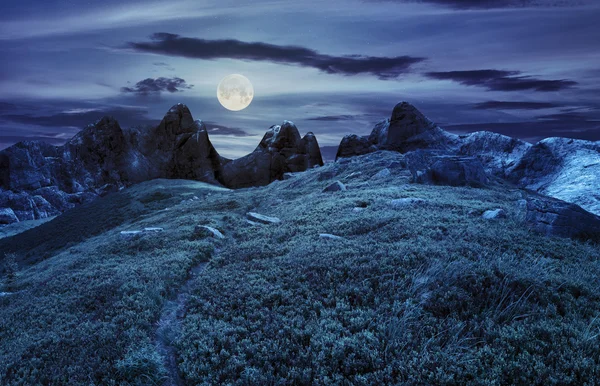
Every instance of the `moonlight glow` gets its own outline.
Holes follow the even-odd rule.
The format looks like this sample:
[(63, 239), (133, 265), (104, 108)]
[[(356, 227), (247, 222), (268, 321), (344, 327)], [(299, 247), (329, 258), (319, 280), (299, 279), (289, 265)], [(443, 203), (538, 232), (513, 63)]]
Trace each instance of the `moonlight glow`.
[(222, 106), (231, 111), (239, 111), (244, 109), (249, 106), (254, 96), (254, 92), (252, 84), (245, 76), (237, 74), (232, 74), (222, 79), (217, 88), (217, 97)]

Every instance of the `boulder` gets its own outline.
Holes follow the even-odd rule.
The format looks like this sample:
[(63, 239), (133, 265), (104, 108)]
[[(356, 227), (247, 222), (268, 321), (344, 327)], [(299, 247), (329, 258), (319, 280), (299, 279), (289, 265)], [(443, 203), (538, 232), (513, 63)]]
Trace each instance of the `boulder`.
[(334, 182), (323, 189), (323, 192), (329, 192), (346, 191), (347, 189), (345, 185), (341, 182), (340, 181), (336, 181)]
[(563, 138), (547, 138), (530, 147), (524, 155), (510, 171), (508, 179), (520, 187), (569, 202), (575, 203), (586, 210), (595, 214), (600, 214), (600, 197), (597, 193), (600, 182), (600, 143), (596, 142)]
[(485, 211), (482, 215), (482, 218), (489, 220), (499, 219), (506, 218), (507, 216), (506, 211), (503, 209), (499, 208), (499, 209)]
[(414, 182), (421, 183), (438, 185), (461, 186), (484, 187), (489, 181), (482, 164), (475, 157), (445, 156), (435, 156), (432, 163), (426, 170), (411, 170)]
[(344, 238), (340, 236), (335, 235), (326, 233), (322, 233), (318, 235), (321, 239), (332, 240), (344, 240)]
[(600, 239), (600, 217), (586, 211), (577, 205), (559, 200), (540, 196), (538, 197), (531, 197), (527, 199), (527, 210), (525, 218), (525, 223), (533, 230), (544, 235), (551, 236), (566, 237), (580, 239)]
[(10, 208), (0, 208), (0, 225), (13, 224), (11, 223), (19, 222), (19, 220), (12, 209)]
[(254, 223), (271, 224), (276, 224), (281, 222), (280, 218), (268, 216), (253, 212), (248, 212), (246, 215), (249, 221)]
[(220, 231), (215, 228), (208, 226), (196, 226), (196, 230), (195, 228), (196, 233), (203, 233), (212, 237), (220, 239), (224, 239), (225, 237)]
[(370, 178), (373, 179), (383, 179), (391, 176), (391, 172), (388, 168), (384, 168)]

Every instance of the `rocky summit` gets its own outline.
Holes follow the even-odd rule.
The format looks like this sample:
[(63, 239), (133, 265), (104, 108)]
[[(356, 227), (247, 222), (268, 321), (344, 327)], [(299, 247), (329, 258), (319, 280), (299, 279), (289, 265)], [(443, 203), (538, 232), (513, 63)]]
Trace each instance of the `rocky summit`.
[[(243, 188), (267, 185), (274, 181), (288, 179), (295, 174), (324, 164), (316, 137), (310, 132), (302, 137), (293, 122), (287, 121), (270, 127), (254, 151), (234, 161), (220, 156), (211, 143), (204, 122), (194, 119), (186, 105), (179, 104), (172, 107), (157, 127), (122, 129), (116, 120), (107, 116), (85, 128), (63, 146), (54, 146), (34, 141), (21, 142), (0, 152), (0, 224), (52, 217), (74, 207), (128, 186), (157, 178), (195, 180), (229, 188)], [(337, 152), (336, 163), (342, 163), (344, 159), (380, 151), (390, 151), (400, 154), (399, 158), (371, 178), (384, 180), (392, 178), (394, 169), (408, 169), (413, 183), (436, 185), (485, 187), (491, 184), (506, 183), (570, 203), (575, 206), (562, 206), (553, 201), (545, 204), (530, 204), (529, 217), (532, 228), (543, 233), (567, 236), (586, 234), (589, 229), (563, 224), (594, 223), (600, 211), (600, 197), (596, 193), (600, 180), (600, 145), (595, 142), (562, 138), (548, 138), (534, 145), (517, 139), (486, 131), (461, 136), (447, 132), (434, 123), (408, 102), (401, 102), (395, 106), (390, 117), (376, 124), (368, 136), (347, 135), (342, 139)], [(550, 231), (539, 223), (550, 223)], [(556, 215), (538, 214), (548, 212), (547, 208)], [(589, 232), (596, 234), (595, 224)], [(328, 174), (318, 178), (332, 178)]]
[(482, 168), (488, 176), (504, 180), (526, 189), (575, 204), (596, 215), (600, 214), (600, 197), (597, 193), (597, 188), (600, 184), (600, 143), (564, 138), (547, 138), (533, 145), (517, 139), (491, 132), (482, 131), (464, 135), (457, 135), (447, 132), (433, 123), (408, 102), (401, 102), (394, 107), (391, 117), (376, 124), (368, 136), (349, 135), (344, 137), (339, 145), (336, 160), (383, 150), (392, 150), (405, 154), (407, 163), (412, 172), (414, 181), (426, 183), (446, 183), (452, 185), (484, 185), (487, 178), (481, 175)]
[(254, 152), (244, 157), (233, 161), (220, 156), (211, 143), (204, 122), (194, 119), (187, 106), (178, 103), (169, 110), (158, 126), (151, 128), (135, 127), (123, 130), (117, 121), (108, 116), (85, 128), (63, 146), (54, 146), (38, 141), (21, 142), (0, 152), (0, 224), (45, 218), (57, 215), (79, 204), (89, 202), (99, 197), (137, 183), (159, 178), (172, 179), (189, 179), (234, 188), (264, 185), (283, 177), (283, 173), (301, 171), (323, 163), (316, 138), (311, 132), (301, 138), (295, 124), (287, 121), (280, 126), (272, 126)]

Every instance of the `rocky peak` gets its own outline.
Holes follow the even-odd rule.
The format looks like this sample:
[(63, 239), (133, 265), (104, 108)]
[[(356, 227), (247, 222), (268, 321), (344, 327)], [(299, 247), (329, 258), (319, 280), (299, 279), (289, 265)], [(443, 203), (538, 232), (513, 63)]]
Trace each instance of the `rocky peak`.
[(280, 125), (275, 125), (271, 126), (264, 136), (259, 146), (266, 149), (277, 150), (296, 148), (300, 142), (301, 138), (298, 130), (294, 123), (286, 120)]
[(386, 143), (391, 146), (399, 145), (405, 140), (416, 135), (423, 133), (436, 127), (436, 125), (426, 117), (416, 108), (411, 104), (407, 102), (399, 102), (394, 108), (389, 122), (389, 126), (387, 133)]
[(180, 103), (170, 108), (157, 128), (157, 131), (167, 136), (176, 136), (182, 134), (196, 131), (197, 128), (195, 124), (191, 113), (189, 109), (186, 105)]

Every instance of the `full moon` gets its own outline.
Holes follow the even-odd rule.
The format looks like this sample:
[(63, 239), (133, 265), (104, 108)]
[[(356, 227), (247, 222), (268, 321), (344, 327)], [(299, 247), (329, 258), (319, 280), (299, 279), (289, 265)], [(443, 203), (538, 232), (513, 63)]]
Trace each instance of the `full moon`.
[(217, 97), (222, 106), (231, 111), (239, 111), (244, 109), (249, 106), (254, 96), (254, 92), (252, 84), (245, 76), (238, 74), (231, 74), (222, 79), (219, 84), (217, 90)]

